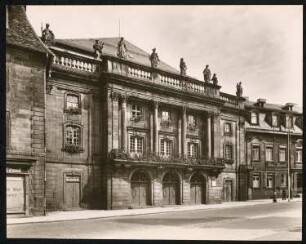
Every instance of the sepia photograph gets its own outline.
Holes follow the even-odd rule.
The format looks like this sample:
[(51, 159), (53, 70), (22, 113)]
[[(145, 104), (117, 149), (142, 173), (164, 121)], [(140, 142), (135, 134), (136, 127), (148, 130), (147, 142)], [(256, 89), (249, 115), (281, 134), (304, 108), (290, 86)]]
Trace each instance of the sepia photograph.
[(303, 155), (303, 5), (6, 5), (5, 113), (6, 155), (5, 169), (6, 177), (6, 238), (39, 239), (153, 240), (191, 240), (302, 241)]

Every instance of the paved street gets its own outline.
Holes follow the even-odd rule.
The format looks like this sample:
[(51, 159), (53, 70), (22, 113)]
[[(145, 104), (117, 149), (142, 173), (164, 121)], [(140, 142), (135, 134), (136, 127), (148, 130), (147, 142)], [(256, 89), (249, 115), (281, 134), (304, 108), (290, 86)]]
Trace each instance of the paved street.
[(195, 210), (165, 213), (140, 215), (136, 216), (115, 217), (95, 219), (42, 223), (15, 224), (7, 226), (7, 238), (66, 238), (89, 239), (165, 239), (192, 240), (301, 240), (302, 236), (302, 202), (280, 202), (275, 204), (272, 203), (232, 208), (217, 209)]

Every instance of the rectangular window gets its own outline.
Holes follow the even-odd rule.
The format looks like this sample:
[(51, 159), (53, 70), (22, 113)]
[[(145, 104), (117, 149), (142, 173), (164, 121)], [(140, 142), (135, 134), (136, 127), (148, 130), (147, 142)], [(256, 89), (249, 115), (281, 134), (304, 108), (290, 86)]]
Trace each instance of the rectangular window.
[(266, 161), (269, 162), (273, 161), (273, 148), (271, 147), (267, 147), (266, 150)]
[(258, 117), (256, 112), (252, 112), (251, 115), (251, 124), (256, 125), (258, 124)]
[(195, 127), (196, 125), (196, 120), (195, 116), (192, 115), (188, 115), (188, 119), (187, 117), (188, 123), (188, 127)]
[(293, 128), (293, 116), (288, 116), (288, 128)]
[(272, 126), (278, 126), (278, 116), (274, 114), (272, 116)]
[(172, 142), (171, 140), (163, 139), (161, 140), (160, 149), (161, 155), (166, 156), (170, 156), (172, 153)]
[(232, 130), (231, 125), (231, 123), (225, 123), (225, 125), (224, 130), (225, 134), (231, 134)]
[(74, 109), (79, 108), (79, 96), (75, 95), (68, 94), (66, 98), (67, 99), (66, 102), (66, 108), (68, 109), (72, 108)]
[(267, 184), (267, 188), (273, 188), (274, 184), (274, 175), (270, 174), (268, 174), (267, 177), (266, 181), (267, 180), (266, 186)]
[(188, 157), (197, 158), (198, 154), (198, 144), (196, 143), (188, 143), (187, 154)]
[(76, 126), (66, 126), (66, 144), (69, 145), (74, 145), (79, 146), (80, 144), (80, 127)]
[(280, 179), (281, 183), (280, 181), (281, 187), (286, 187), (287, 185), (287, 174), (282, 174), (280, 175)]
[(133, 104), (131, 108), (131, 112), (132, 114), (131, 113), (132, 117), (131, 115), (132, 120), (141, 119), (142, 115), (142, 107), (138, 105)]
[(130, 153), (134, 153), (141, 154), (143, 153), (143, 138), (141, 137), (131, 136), (130, 139)]
[(302, 163), (302, 149), (298, 148), (296, 148), (295, 157), (295, 161), (298, 163)]
[(260, 186), (260, 176), (258, 174), (254, 174), (253, 177), (253, 188), (259, 188)]
[(162, 116), (161, 120), (164, 121), (170, 121), (170, 112), (168, 111), (162, 111)]
[(252, 161), (259, 161), (260, 159), (260, 148), (258, 144), (258, 146), (256, 145), (257, 146), (252, 146)]
[(225, 145), (224, 151), (225, 149), (224, 154), (224, 158), (227, 159), (232, 159), (232, 146), (230, 145)]
[(286, 162), (286, 148), (280, 148), (279, 151), (279, 161), (282, 162)]

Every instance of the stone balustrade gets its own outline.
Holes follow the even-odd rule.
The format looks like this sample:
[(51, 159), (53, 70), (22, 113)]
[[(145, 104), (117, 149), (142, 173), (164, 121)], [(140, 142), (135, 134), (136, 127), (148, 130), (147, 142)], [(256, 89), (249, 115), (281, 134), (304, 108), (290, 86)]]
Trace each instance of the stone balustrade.
[(62, 54), (56, 54), (56, 55), (53, 60), (53, 63), (56, 65), (64, 66), (64, 67), (78, 70), (92, 73), (96, 72), (97, 68), (98, 67), (96, 63), (92, 62), (92, 60), (84, 58), (85, 57), (79, 57), (71, 55), (60, 53)]
[(220, 99), (232, 105), (236, 105), (234, 106), (238, 105), (238, 101), (236, 97), (235, 96), (220, 92)]

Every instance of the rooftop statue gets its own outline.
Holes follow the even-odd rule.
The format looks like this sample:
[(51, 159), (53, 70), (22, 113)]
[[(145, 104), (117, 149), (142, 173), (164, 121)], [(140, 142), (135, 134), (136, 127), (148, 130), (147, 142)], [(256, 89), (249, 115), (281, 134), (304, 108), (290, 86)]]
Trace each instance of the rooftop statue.
[(214, 72), (212, 79), (214, 85), (217, 85), (218, 84), (218, 80), (216, 75)]
[(242, 82), (238, 82), (240, 83), (237, 83), (236, 88), (236, 94), (238, 98), (242, 97), (243, 91), (242, 86)]
[(211, 72), (209, 68), (209, 65), (206, 65), (206, 67), (203, 72), (204, 77), (204, 81), (208, 83), (209, 83), (209, 82), (211, 79)]
[(55, 37), (53, 33), (49, 28), (50, 25), (47, 22), (46, 27), (46, 28), (42, 30), (42, 41), (49, 47), (54, 43), (54, 39)]
[(159, 60), (160, 62), (158, 54), (156, 52), (156, 48), (153, 48), (152, 51), (153, 51), (151, 55), (150, 54), (151, 67), (156, 68), (157, 68), (158, 64)]
[(102, 51), (104, 44), (104, 43), (99, 40), (95, 40), (94, 44), (93, 45), (94, 55), (96, 59), (102, 59)]
[(127, 56), (127, 51), (126, 44), (123, 37), (121, 37), (120, 41), (118, 43), (118, 50), (117, 54), (119, 58), (124, 58), (124, 60)]
[(185, 62), (183, 58), (181, 58), (180, 61), (180, 74), (182, 75), (186, 75), (186, 73), (187, 67)]

